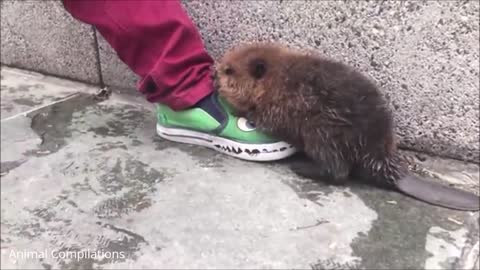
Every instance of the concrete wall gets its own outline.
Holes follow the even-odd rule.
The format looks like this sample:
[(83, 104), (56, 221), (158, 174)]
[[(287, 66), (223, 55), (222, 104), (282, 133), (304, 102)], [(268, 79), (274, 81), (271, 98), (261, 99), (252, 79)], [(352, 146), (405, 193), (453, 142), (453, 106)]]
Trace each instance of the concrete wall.
[[(326, 55), (346, 62), (371, 76), (387, 93), (395, 110), (401, 145), (413, 149), (450, 157), (479, 162), (479, 1), (357, 1), (314, 1), (310, 2), (300, 1), (184, 1), (185, 7), (202, 34), (206, 46), (212, 56), (217, 57), (230, 47), (240, 42), (266, 39), (280, 41), (301, 48), (314, 48)], [(51, 2), (28, 1), (24, 3), (16, 2), (2, 3), (2, 63), (95, 82), (95, 65), (92, 46), (92, 37), (88, 27), (73, 21), (58, 5)], [(105, 82), (110, 85), (134, 91), (137, 78), (116, 56), (107, 43), (100, 38), (100, 58)], [(39, 37), (46, 35), (51, 38), (45, 39)], [(49, 10), (46, 6), (56, 7)]]
[(43, 1), (31, 0), (29, 1), (1, 1), (1, 60), (2, 64), (33, 70), (92, 83), (98, 83), (99, 77), (96, 66), (94, 42), (93, 38), (94, 30), (89, 26), (77, 23), (69, 14), (64, 11), (63, 6), (60, 1)]

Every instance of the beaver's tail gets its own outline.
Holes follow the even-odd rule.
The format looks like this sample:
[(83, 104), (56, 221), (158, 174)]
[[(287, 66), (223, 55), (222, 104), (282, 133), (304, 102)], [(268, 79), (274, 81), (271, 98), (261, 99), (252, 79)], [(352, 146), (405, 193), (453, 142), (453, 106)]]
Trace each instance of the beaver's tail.
[(428, 203), (435, 205), (457, 210), (470, 211), (480, 211), (480, 198), (474, 194), (439, 183), (432, 180), (428, 180), (422, 177), (409, 173), (396, 181), (396, 188), (401, 192), (409, 196)]
[(428, 181), (425, 177), (421, 177), (409, 171), (402, 159), (396, 155), (388, 160), (370, 162), (367, 167), (367, 171), (370, 177), (373, 177), (376, 183), (390, 189), (396, 190), (408, 196), (427, 203), (434, 205), (457, 210), (470, 211), (480, 211), (480, 199), (477, 195), (442, 184), (432, 179)]

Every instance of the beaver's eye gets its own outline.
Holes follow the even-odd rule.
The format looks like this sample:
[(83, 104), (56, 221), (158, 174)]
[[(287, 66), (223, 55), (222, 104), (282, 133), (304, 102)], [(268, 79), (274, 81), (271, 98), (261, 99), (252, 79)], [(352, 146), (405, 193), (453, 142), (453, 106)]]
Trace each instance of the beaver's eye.
[(228, 75), (233, 75), (234, 73), (234, 69), (230, 67), (227, 67), (225, 70), (225, 74)]

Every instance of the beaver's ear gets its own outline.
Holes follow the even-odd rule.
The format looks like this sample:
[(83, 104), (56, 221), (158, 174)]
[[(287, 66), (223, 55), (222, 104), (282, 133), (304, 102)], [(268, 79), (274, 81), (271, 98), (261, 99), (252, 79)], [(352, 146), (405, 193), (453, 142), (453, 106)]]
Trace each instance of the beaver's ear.
[(249, 73), (253, 78), (257, 79), (261, 79), (265, 74), (267, 70), (267, 66), (265, 61), (263, 59), (259, 58), (254, 58), (256, 59), (252, 59), (249, 63)]

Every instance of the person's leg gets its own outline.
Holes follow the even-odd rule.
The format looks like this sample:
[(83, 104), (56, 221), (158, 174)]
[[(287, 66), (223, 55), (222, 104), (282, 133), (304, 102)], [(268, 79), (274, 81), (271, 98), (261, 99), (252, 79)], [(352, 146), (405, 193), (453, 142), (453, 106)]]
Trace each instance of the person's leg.
[(163, 103), (175, 110), (185, 109), (193, 105), (212, 92), (211, 69), (213, 60), (205, 50), (200, 35), (178, 1), (140, 1), (136, 0), (106, 1), (64, 0), (64, 6), (74, 17), (83, 22), (94, 26), (117, 53), (120, 59), (135, 73), (141, 78), (137, 89), (145, 95), (148, 101)]
[(63, 0), (65, 8), (73, 17), (83, 22), (94, 26), (116, 52), (120, 59), (131, 68), (141, 79), (138, 85), (138, 90), (145, 95), (147, 100), (157, 104), (157, 131), (160, 136), (169, 140), (206, 146), (239, 158), (258, 161), (280, 159), (291, 155), (296, 151), (289, 144), (276, 140), (249, 127), (245, 120), (234, 117), (231, 113), (230, 107), (215, 93), (211, 76), (213, 60), (206, 51), (198, 31), (186, 13), (180, 1), (145, 1), (131, 0), (113, 1)]

